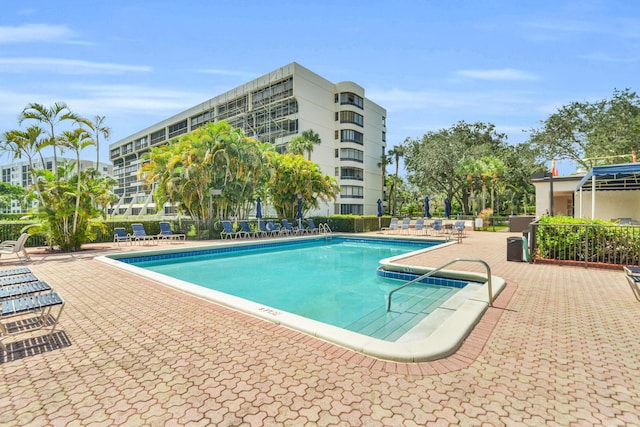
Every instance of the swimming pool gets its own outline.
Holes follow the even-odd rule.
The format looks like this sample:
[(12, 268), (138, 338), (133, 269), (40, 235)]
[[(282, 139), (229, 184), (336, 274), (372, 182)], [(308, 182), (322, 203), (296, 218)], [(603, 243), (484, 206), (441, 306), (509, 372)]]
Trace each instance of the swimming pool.
[[(335, 236), (330, 239), (315, 236), (254, 242), (236, 242), (200, 248), (185, 248), (101, 257), (103, 261), (183, 290), (362, 352), (385, 359), (412, 361), (425, 360), (425, 348), (417, 352), (409, 347), (430, 337), (469, 300), (473, 300), (482, 284), (465, 285), (470, 280), (480, 281), (480, 277), (454, 277), (438, 280), (445, 285), (421, 284), (407, 288), (407, 294), (419, 294), (418, 303), (408, 307), (406, 302), (409, 295), (394, 297), (394, 310), (386, 313), (386, 299), (388, 292), (403, 283), (393, 279), (409, 280), (412, 274), (422, 274), (405, 265), (400, 269), (394, 267), (394, 262), (411, 254), (432, 250), (435, 242), (426, 242), (422, 239), (354, 238), (350, 236)], [(439, 346), (432, 346), (427, 353), (443, 353)], [(319, 282), (329, 287), (315, 288)], [(381, 260), (386, 268), (378, 269)]]

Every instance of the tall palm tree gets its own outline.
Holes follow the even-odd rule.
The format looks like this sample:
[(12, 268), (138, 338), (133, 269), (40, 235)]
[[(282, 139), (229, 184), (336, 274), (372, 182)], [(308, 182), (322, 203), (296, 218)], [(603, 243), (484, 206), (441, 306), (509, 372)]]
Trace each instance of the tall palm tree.
[(75, 235), (78, 228), (78, 217), (80, 209), (80, 200), (82, 195), (81, 188), (81, 163), (80, 152), (85, 148), (95, 143), (86, 129), (78, 128), (72, 131), (67, 131), (63, 132), (60, 142), (62, 146), (73, 150), (76, 155), (76, 171), (77, 177), (75, 202), (75, 208), (73, 216), (72, 230), (72, 234)]
[(95, 170), (99, 172), (100, 141), (100, 134), (106, 139), (108, 139), (111, 133), (111, 128), (103, 124), (106, 118), (105, 116), (95, 115), (92, 121), (88, 121), (87, 125), (91, 129), (93, 133), (96, 150), (96, 161)]
[[(12, 155), (13, 159), (21, 158), (23, 155), (27, 158), (29, 169), (29, 173), (34, 184), (37, 178), (35, 172), (34, 163), (33, 159), (36, 154), (40, 155), (43, 166), (44, 168), (44, 160), (39, 150), (39, 146), (41, 142), (41, 138), (43, 131), (38, 125), (33, 125), (24, 130), (13, 130), (7, 131), (2, 134), (2, 143), (0, 146), (0, 150), (7, 152)], [(36, 185), (36, 192), (42, 204), (46, 205), (44, 200)]]
[(395, 163), (395, 177), (392, 182), (392, 186), (390, 192), (390, 198), (393, 202), (392, 215), (395, 215), (396, 206), (395, 197), (395, 188), (398, 181), (399, 173), (399, 167), (400, 159), (404, 156), (405, 152), (405, 144), (409, 142), (411, 138), (406, 138), (403, 144), (400, 144), (396, 146), (388, 153)]
[(381, 200), (385, 201), (385, 193), (384, 195), (385, 189), (384, 191), (386, 184), (386, 167), (389, 163), (390, 165), (390, 160), (389, 155), (385, 154), (381, 155), (380, 160), (377, 164), (377, 166), (381, 168), (382, 176), (382, 191)]
[(315, 145), (319, 145), (321, 143), (321, 139), (318, 133), (310, 129), (307, 130), (302, 132), (301, 135), (306, 142), (306, 150), (308, 154), (308, 160), (311, 160), (311, 154), (313, 150)]
[(65, 102), (57, 102), (48, 108), (38, 103), (30, 103), (25, 107), (19, 117), (19, 124), (26, 120), (35, 120), (40, 123), (48, 126), (49, 130), (48, 139), (41, 144), (40, 149), (50, 145), (53, 149), (53, 173), (57, 174), (57, 138), (55, 132), (55, 126), (61, 122), (66, 120), (79, 121), (81, 120), (79, 116), (71, 111)]

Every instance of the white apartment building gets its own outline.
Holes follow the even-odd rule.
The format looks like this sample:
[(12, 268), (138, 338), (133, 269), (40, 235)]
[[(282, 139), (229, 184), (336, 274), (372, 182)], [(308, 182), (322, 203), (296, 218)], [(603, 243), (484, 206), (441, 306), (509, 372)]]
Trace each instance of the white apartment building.
[[(8, 183), (25, 188), (33, 183), (32, 177), (29, 171), (29, 161), (17, 161), (10, 164), (0, 166), (1, 176), (2, 182)], [(38, 206), (38, 201), (34, 200), (31, 206), (23, 207), (18, 200), (12, 200), (9, 208), (2, 209), (2, 213), (24, 213)], [(37, 157), (33, 159), (33, 167), (36, 169), (44, 169), (53, 170), (54, 157), (45, 157), (41, 159)], [(99, 171), (102, 175), (112, 175), (112, 166), (108, 164), (100, 162), (98, 167)], [(95, 168), (95, 161), (87, 160), (81, 160), (80, 166), (81, 170), (85, 170), (89, 168)], [(62, 165), (68, 162), (73, 162), (75, 165), (76, 159), (57, 157), (57, 162), (58, 166)]]
[[(112, 214), (135, 215), (156, 212), (150, 188), (136, 177), (142, 162), (142, 156), (151, 147), (169, 143), (171, 139), (192, 131), (206, 123), (224, 120), (260, 141), (273, 143), (280, 152), (285, 151), (287, 142), (294, 136), (310, 128), (321, 136), (321, 144), (315, 146), (310, 159), (319, 165), (325, 174), (335, 176), (342, 191), (335, 203), (325, 204), (309, 215), (350, 214), (377, 214), (377, 199), (383, 198), (382, 169), (379, 165), (386, 146), (386, 110), (365, 97), (365, 89), (353, 82), (333, 83), (294, 62), (206, 101), (110, 145), (110, 158), (113, 163), (113, 176), (119, 182), (114, 191), (121, 197)], [(161, 214), (170, 213), (171, 207), (165, 206)]]

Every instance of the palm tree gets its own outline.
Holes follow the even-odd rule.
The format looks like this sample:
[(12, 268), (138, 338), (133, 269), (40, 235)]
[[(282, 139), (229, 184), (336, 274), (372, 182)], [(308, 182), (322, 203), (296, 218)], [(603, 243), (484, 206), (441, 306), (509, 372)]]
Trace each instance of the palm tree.
[(59, 123), (66, 120), (81, 121), (80, 116), (72, 112), (64, 102), (57, 102), (48, 108), (38, 103), (30, 103), (25, 107), (19, 117), (19, 124), (26, 120), (35, 120), (40, 123), (48, 125), (49, 129), (49, 138), (40, 145), (40, 149), (50, 145), (53, 149), (53, 173), (57, 174), (57, 140), (54, 127)]
[[(395, 185), (398, 181), (399, 173), (399, 168), (400, 158), (404, 157), (405, 151), (405, 146), (402, 144), (396, 146), (388, 153), (393, 163), (394, 161), (396, 166), (395, 171), (395, 177), (392, 183), (390, 194), (390, 198), (393, 202), (392, 215), (395, 215), (396, 206), (395, 197)], [(411, 138), (406, 138), (404, 142), (405, 144), (409, 142)]]
[(301, 135), (307, 142), (306, 150), (308, 154), (308, 160), (311, 160), (311, 154), (314, 148), (314, 145), (318, 145), (321, 143), (321, 139), (318, 133), (315, 132), (311, 129), (307, 129), (309, 130), (303, 131)]
[(390, 162), (390, 158), (388, 154), (385, 154), (381, 155), (380, 160), (377, 164), (377, 166), (381, 168), (382, 176), (382, 191), (381, 200), (385, 201), (385, 196), (384, 191), (386, 184), (386, 166), (391, 163)]
[(87, 121), (87, 124), (94, 134), (94, 140), (96, 148), (96, 163), (95, 167), (96, 171), (99, 171), (99, 166), (100, 144), (100, 135), (104, 136), (105, 139), (108, 139), (111, 133), (111, 128), (104, 125), (106, 117), (97, 115), (93, 117), (93, 121)]
[(95, 144), (90, 135), (85, 129), (79, 128), (72, 131), (67, 131), (63, 132), (60, 142), (62, 146), (73, 150), (76, 155), (76, 172), (77, 176), (75, 204), (75, 209), (73, 214), (72, 231), (73, 236), (77, 233), (78, 225), (78, 219), (80, 208), (80, 200), (82, 195), (81, 188), (81, 163), (80, 152), (87, 147)]
[[(29, 171), (33, 183), (35, 183), (36, 177), (33, 159), (36, 154), (40, 155), (43, 166), (44, 168), (44, 160), (39, 149), (41, 142), (41, 138), (43, 131), (38, 125), (31, 125), (26, 131), (18, 130), (12, 130), (4, 132), (2, 136), (3, 145), (0, 145), (0, 150), (7, 152), (13, 156), (13, 159), (19, 159), (24, 155), (27, 159), (29, 167)], [(36, 192), (43, 206), (45, 202), (36, 186)]]
[(315, 132), (311, 129), (309, 129), (294, 137), (290, 140), (287, 146), (287, 151), (293, 154), (297, 154), (302, 155), (306, 152), (308, 155), (307, 159), (311, 161), (311, 154), (315, 145), (320, 144), (321, 140), (319, 134)]

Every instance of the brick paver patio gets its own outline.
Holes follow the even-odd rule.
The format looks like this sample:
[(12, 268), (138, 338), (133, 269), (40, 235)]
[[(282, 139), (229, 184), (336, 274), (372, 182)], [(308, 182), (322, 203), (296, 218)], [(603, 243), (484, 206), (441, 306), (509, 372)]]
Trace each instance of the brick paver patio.
[[(96, 255), (134, 249), (103, 244), (78, 254), (46, 255), (33, 249), (30, 267), (38, 277), (49, 282), (67, 302), (55, 344), (27, 353), (0, 354), (0, 426), (167, 425), (206, 426), (318, 425), (415, 426), (432, 425), (640, 425), (640, 306), (634, 298), (621, 271), (506, 262), (506, 238), (511, 234), (470, 232), (461, 244), (410, 259), (413, 264), (436, 266), (456, 257), (482, 258), (490, 263), (494, 275), (505, 278), (508, 285), (456, 354), (433, 363), (405, 364), (376, 360), (281, 327), (181, 293), (92, 260)], [(16, 267), (14, 258), (1, 258), (0, 268)], [(454, 266), (458, 269), (475, 269), (473, 265)]]

